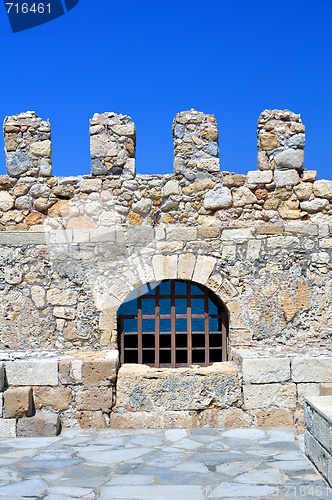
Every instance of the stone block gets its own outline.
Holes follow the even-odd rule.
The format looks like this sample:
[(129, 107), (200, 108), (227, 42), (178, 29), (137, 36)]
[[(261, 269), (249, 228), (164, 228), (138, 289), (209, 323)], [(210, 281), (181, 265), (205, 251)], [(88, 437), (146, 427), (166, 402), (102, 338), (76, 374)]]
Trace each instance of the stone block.
[(314, 235), (316, 236), (318, 233), (318, 226), (314, 224), (306, 223), (308, 224), (302, 223), (287, 223), (285, 226), (285, 232), (288, 233), (293, 234)]
[(328, 180), (318, 180), (313, 183), (313, 192), (316, 197), (331, 199), (332, 197), (332, 181)]
[(82, 378), (84, 385), (93, 385), (95, 384), (108, 385), (115, 379), (116, 375), (117, 365), (118, 361), (109, 359), (96, 359), (94, 360), (83, 360), (82, 367)]
[(180, 279), (191, 280), (194, 269), (196, 263), (196, 259), (194, 255), (191, 253), (186, 253), (188, 254), (183, 254), (179, 256), (178, 263), (178, 272), (177, 277)]
[(288, 170), (282, 171), (276, 170), (274, 173), (274, 181), (277, 189), (278, 188), (279, 188), (287, 186), (295, 186), (300, 183), (300, 178), (298, 172), (295, 170)]
[(80, 191), (86, 193), (97, 192), (101, 191), (102, 185), (102, 180), (100, 179), (95, 179), (83, 178), (80, 185)]
[(76, 243), (85, 243), (89, 242), (90, 234), (90, 230), (88, 229), (73, 229), (72, 232), (73, 238), (73, 242)]
[(204, 208), (207, 210), (217, 210), (231, 207), (232, 203), (232, 197), (231, 190), (226, 187), (223, 187), (213, 190), (207, 192), (204, 198)]
[(113, 393), (112, 388), (99, 387), (97, 388), (79, 388), (76, 393), (75, 398), (76, 410), (103, 410), (107, 412), (112, 408), (113, 404)]
[(332, 357), (297, 357), (292, 360), (292, 380), (295, 382), (323, 382), (325, 383), (332, 382)]
[(0, 362), (0, 391), (2, 391), (4, 387), (5, 383), (5, 364)]
[(213, 257), (202, 256), (198, 256), (197, 258), (195, 267), (192, 280), (197, 283), (205, 284), (206, 282), (209, 278), (212, 272), (216, 262), (216, 259)]
[(304, 400), (305, 398), (313, 396), (319, 396), (320, 394), (320, 384), (314, 383), (298, 383), (297, 386), (297, 395), (298, 403), (302, 406), (303, 406)]
[(206, 227), (202, 226), (198, 228), (198, 234), (199, 238), (218, 238), (220, 233), (220, 229), (217, 227)]
[(265, 225), (259, 225), (256, 229), (256, 235), (275, 235), (282, 234), (284, 230), (283, 227), (284, 226), (279, 225), (263, 224)]
[(285, 408), (292, 409), (296, 407), (296, 384), (288, 383), (283, 384), (279, 383), (270, 383), (272, 384), (250, 385), (244, 385), (243, 388), (244, 401), (245, 409), (269, 409), (274, 407), (277, 408)]
[(241, 378), (239, 370), (230, 362), (215, 363), (208, 367), (167, 369), (163, 368), (157, 369), (142, 365), (122, 365), (119, 371), (117, 381), (116, 408), (132, 412), (165, 410), (170, 411), (189, 410), (203, 410), (211, 406), (215, 408), (227, 408), (241, 404)]
[(53, 410), (67, 410), (71, 402), (71, 391), (69, 388), (61, 386), (59, 387), (53, 387), (37, 386), (33, 388), (34, 404), (37, 410), (45, 408), (49, 408)]
[(246, 384), (264, 384), (276, 382), (285, 382), (289, 380), (291, 376), (290, 371), (290, 360), (286, 358), (264, 358), (256, 357), (258, 358), (247, 359), (243, 359), (242, 364), (243, 379)]
[(274, 408), (269, 409), (259, 410), (255, 410), (252, 412), (256, 420), (256, 425), (259, 427), (276, 427), (293, 426), (293, 411), (288, 409)]
[(272, 172), (270, 171), (262, 171), (257, 170), (253, 171), (249, 171), (247, 175), (248, 180), (248, 184), (255, 184), (253, 185), (260, 184), (268, 184), (272, 182), (273, 176)]
[(5, 364), (6, 375), (9, 386), (30, 386), (37, 385), (54, 386), (58, 385), (58, 360), (54, 358), (38, 359), (34, 359), (7, 361)]
[(50, 437), (59, 435), (61, 430), (61, 426), (60, 419), (58, 415), (50, 412), (36, 411), (35, 415), (31, 417), (23, 417), (18, 420), (17, 427), (17, 437)]
[(12, 418), (26, 416), (30, 416), (32, 413), (32, 389), (29, 387), (16, 387), (7, 389), (4, 393), (4, 408), (5, 418)]
[[(319, 394), (321, 396), (332, 396), (332, 383), (322, 383), (321, 385), (320, 383), (320, 387)], [(317, 395), (316, 393), (315, 395)]]
[(168, 227), (166, 230), (166, 239), (172, 241), (192, 241), (197, 239), (197, 228), (195, 227)]
[(178, 255), (158, 255), (154, 255), (152, 259), (152, 265), (155, 278), (156, 281), (160, 281), (164, 279), (177, 279), (177, 265)]
[(259, 258), (261, 249), (261, 241), (252, 239), (253, 240), (249, 240), (247, 246), (247, 259), (251, 260), (255, 260)]
[(103, 415), (101, 411), (81, 411), (76, 413), (76, 419), (80, 428), (87, 429), (93, 429), (104, 428), (106, 427), (106, 423), (104, 419)]
[(0, 421), (0, 439), (15, 438), (16, 436), (16, 419), (7, 419), (1, 418)]
[(254, 234), (254, 228), (240, 228), (236, 229), (226, 229), (222, 230), (221, 239), (243, 239), (252, 238)]

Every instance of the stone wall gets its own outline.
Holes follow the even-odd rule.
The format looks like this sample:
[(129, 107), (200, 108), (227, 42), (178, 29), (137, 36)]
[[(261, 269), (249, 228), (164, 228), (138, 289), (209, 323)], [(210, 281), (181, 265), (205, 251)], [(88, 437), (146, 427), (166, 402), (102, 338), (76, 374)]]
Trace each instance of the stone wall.
[[(74, 359), (70, 369), (74, 374), (77, 357), (96, 353), (103, 358), (111, 351), (117, 360), (117, 309), (134, 289), (144, 284), (167, 279), (186, 279), (205, 286), (214, 292), (226, 306), (229, 314), (229, 358), (240, 385), (240, 397), (225, 408), (216, 406), (210, 401), (203, 410), (187, 406), (183, 422), (192, 425), (225, 425), (235, 420), (242, 425), (277, 425), (281, 422), (302, 424), (303, 396), (319, 392), (321, 385), (332, 381), (324, 363), (331, 358), (332, 302), (331, 296), (332, 242), (332, 180), (316, 180), (316, 172), (303, 169), (304, 127), (299, 116), (289, 111), (265, 110), (258, 120), (258, 169), (253, 168), (245, 175), (219, 171), (218, 128), (214, 117), (193, 110), (177, 114), (173, 124), (174, 148), (174, 175), (135, 175), (136, 129), (130, 117), (111, 113), (95, 114), (90, 123), (92, 175), (76, 177), (55, 177), (51, 175), (50, 125), (31, 112), (6, 118), (4, 125), (7, 174), (0, 176), (0, 358), (4, 363), (3, 372), (7, 373), (7, 360), (39, 360), (38, 351), (46, 352), (59, 368), (62, 357)], [(75, 400), (77, 391), (89, 391), (89, 386), (73, 377), (70, 384), (63, 383), (58, 370), (57, 383), (44, 389), (38, 376), (30, 378), (29, 388), (13, 394), (13, 401), (24, 399), (24, 417), (19, 402), (15, 411), (8, 412), (8, 394), (25, 386), (4, 378), (1, 395), (3, 421), (14, 420), (4, 425), (11, 429), (18, 418), (26, 418), (33, 426), (34, 405), (40, 417), (50, 413), (60, 414), (63, 425), (89, 426), (90, 419), (102, 425), (129, 425), (124, 422), (149, 422), (180, 425), (180, 414), (161, 417), (144, 407), (126, 416), (117, 402), (115, 376), (109, 379), (107, 405), (85, 409)], [(295, 377), (294, 367), (304, 359), (323, 368), (319, 380), (308, 380), (305, 372)], [(40, 393), (53, 394), (55, 386), (67, 401), (65, 409), (39, 404)], [(86, 420), (76, 418), (83, 411), (95, 412)], [(248, 374), (258, 362), (260, 373)], [(224, 367), (213, 367), (222, 378)], [(196, 376), (189, 368), (188, 380)]]

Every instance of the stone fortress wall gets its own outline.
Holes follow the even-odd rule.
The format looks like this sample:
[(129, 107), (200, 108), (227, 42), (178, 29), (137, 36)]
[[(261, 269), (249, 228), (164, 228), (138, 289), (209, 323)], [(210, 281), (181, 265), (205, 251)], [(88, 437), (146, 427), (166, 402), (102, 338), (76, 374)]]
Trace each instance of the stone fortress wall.
[[(214, 116), (192, 110), (178, 113), (173, 121), (174, 175), (135, 175), (136, 128), (130, 117), (111, 113), (95, 114), (90, 122), (91, 175), (75, 177), (52, 177), (50, 124), (29, 112), (5, 118), (4, 127), (7, 174), (0, 177), (0, 418), (0, 436), (55, 432), (59, 416), (63, 426), (97, 427), (221, 425), (258, 425), (303, 424), (303, 397), (328, 392), (332, 382), (331, 321), (332, 180), (316, 180), (316, 172), (304, 169), (305, 128), (299, 115), (286, 110), (265, 110), (259, 118), (257, 135), (258, 157), (257, 168), (243, 175), (220, 171), (218, 129)], [(146, 283), (175, 278), (189, 280), (207, 286), (225, 303), (229, 314), (229, 362), (216, 364), (209, 368), (154, 369), (143, 366), (118, 368), (116, 311), (131, 291)], [(176, 403), (170, 395), (170, 390), (183, 396)], [(190, 387), (188, 394), (183, 393), (182, 387)]]

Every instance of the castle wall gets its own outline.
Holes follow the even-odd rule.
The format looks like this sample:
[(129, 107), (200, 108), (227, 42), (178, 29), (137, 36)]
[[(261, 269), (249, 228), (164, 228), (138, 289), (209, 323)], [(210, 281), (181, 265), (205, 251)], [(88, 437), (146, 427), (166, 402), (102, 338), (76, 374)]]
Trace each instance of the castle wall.
[[(241, 399), (219, 410), (211, 400), (204, 409), (213, 416), (188, 419), (195, 408), (187, 407), (184, 422), (200, 425), (233, 421), (235, 407), (240, 425), (268, 425), (273, 423), (301, 421), (303, 394), (318, 394), (321, 384), (332, 382), (327, 371), (321, 370), (319, 380), (308, 380), (304, 372), (294, 378), (290, 367), (296, 357), (312, 359), (331, 359), (331, 321), (332, 181), (316, 179), (316, 172), (303, 169), (304, 127), (299, 116), (289, 111), (272, 110), (263, 112), (258, 122), (258, 168), (243, 175), (219, 171), (218, 129), (214, 117), (193, 110), (177, 114), (173, 125), (174, 147), (174, 175), (135, 175), (136, 129), (130, 117), (108, 113), (94, 115), (90, 125), (92, 175), (58, 178), (51, 175), (50, 126), (31, 112), (6, 118), (4, 126), (7, 168), (7, 175), (0, 176), (0, 354), (4, 374), (0, 399), (5, 402), (0, 427), (13, 429), (12, 420), (30, 414), (32, 397), (23, 389), (26, 409), (8, 414), (8, 390), (21, 391), (24, 378), (12, 380), (9, 362), (21, 363), (23, 370), (32, 370), (44, 352), (52, 360), (54, 376), (50, 384), (40, 375), (28, 378), (35, 400), (42, 390), (44, 397), (37, 409), (44, 414), (60, 413), (63, 425), (102, 426), (114, 421), (118, 425), (143, 425), (143, 406), (134, 416), (118, 410), (116, 405), (117, 337), (116, 311), (132, 290), (144, 284), (165, 279), (185, 279), (207, 286), (223, 301), (229, 312), (229, 356), (239, 372), (237, 380), (241, 385)], [(98, 375), (92, 384), (99, 403), (82, 403), (82, 392), (89, 391), (90, 384), (82, 375), (82, 366), (94, 359), (104, 362), (109, 375)], [(247, 359), (260, 363), (263, 376), (245, 375)], [(54, 391), (66, 400), (59, 409), (51, 402)], [(281, 369), (270, 367), (265, 358), (280, 358)], [(98, 400), (106, 386), (108, 391), (108, 402)], [(182, 426), (172, 413), (167, 421)], [(65, 364), (69, 380), (60, 375)], [(229, 420), (219, 412), (229, 409)], [(287, 371), (281, 376), (274, 375), (279, 369)], [(159, 421), (149, 415), (146, 421)]]

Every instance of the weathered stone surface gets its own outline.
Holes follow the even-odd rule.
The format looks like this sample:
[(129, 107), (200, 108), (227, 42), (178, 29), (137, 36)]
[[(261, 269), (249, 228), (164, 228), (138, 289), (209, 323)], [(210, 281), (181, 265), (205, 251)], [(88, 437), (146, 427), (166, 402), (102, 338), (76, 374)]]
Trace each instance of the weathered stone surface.
[(313, 191), (312, 183), (307, 182), (299, 184), (293, 188), (296, 195), (300, 201), (308, 200), (310, 197)]
[(204, 191), (210, 189), (211, 189), (215, 186), (215, 182), (211, 179), (203, 179), (205, 180), (198, 181), (191, 184), (182, 189), (183, 194), (187, 196), (197, 192)]
[(259, 409), (280, 408), (285, 408), (294, 409), (296, 405), (296, 384), (292, 383), (287, 383), (283, 384), (279, 383), (270, 383), (272, 384), (249, 385), (243, 385), (244, 404), (246, 409)]
[(192, 280), (197, 283), (205, 284), (206, 282), (209, 278), (212, 272), (216, 262), (216, 259), (213, 257), (205, 257), (199, 256), (197, 259)]
[(300, 205), (301, 209), (306, 211), (309, 213), (315, 213), (320, 211), (327, 207), (329, 204), (328, 200), (323, 198), (316, 198), (310, 201), (304, 201), (300, 203)]
[(252, 204), (257, 202), (257, 198), (256, 197), (252, 192), (251, 190), (246, 187), (243, 186), (233, 193), (233, 203), (234, 207), (241, 207), (243, 206)]
[(45, 140), (43, 141), (35, 142), (30, 145), (30, 151), (33, 155), (38, 156), (44, 157), (51, 158), (52, 152), (51, 140)]
[(221, 208), (226, 208), (232, 206), (232, 197), (230, 189), (226, 187), (222, 187), (212, 191), (208, 191), (204, 199), (204, 208), (211, 210), (217, 210)]
[(188, 253), (180, 256), (178, 262), (178, 278), (180, 279), (191, 280), (194, 268), (196, 263), (196, 259), (194, 255), (192, 253)]
[(18, 177), (22, 174), (28, 171), (32, 166), (32, 161), (30, 157), (23, 153), (19, 151), (13, 152), (7, 152), (6, 154), (7, 174), (12, 177)]
[(163, 197), (167, 197), (171, 195), (175, 195), (179, 194), (179, 182), (175, 180), (170, 180), (172, 181), (168, 181), (164, 186), (162, 190), (162, 195)]
[(16, 436), (16, 420), (14, 419), (10, 419), (0, 418), (0, 438), (2, 439), (15, 438)]
[(82, 371), (82, 378), (84, 385), (103, 384), (103, 385), (108, 384), (115, 379), (116, 375), (116, 371), (118, 362), (118, 356), (108, 359), (97, 359), (89, 361), (83, 360)]
[(242, 174), (232, 174), (230, 175), (225, 175), (223, 178), (223, 184), (224, 186), (229, 188), (232, 187), (238, 187), (243, 186), (246, 180), (246, 176)]
[(295, 186), (300, 183), (300, 178), (297, 171), (295, 170), (290, 170), (280, 171), (276, 170), (274, 173), (274, 179), (276, 187)]
[(100, 387), (102, 388), (97, 388), (79, 389), (75, 396), (76, 410), (101, 410), (110, 411), (113, 405), (113, 395), (112, 388)]
[(302, 167), (304, 159), (304, 154), (303, 150), (290, 149), (286, 149), (275, 153), (274, 158), (275, 163), (277, 169), (293, 169), (300, 170)]
[[(71, 391), (69, 388), (60, 386), (61, 387), (54, 387), (36, 386), (33, 388), (34, 404), (37, 410), (45, 408), (55, 410), (66, 410), (68, 409), (72, 399), (71, 396)], [(70, 379), (70, 383), (74, 383), (74, 379)]]
[(80, 191), (86, 193), (97, 192), (101, 191), (102, 186), (102, 182), (101, 179), (90, 179), (84, 178), (86, 179), (82, 179), (80, 186)]
[(46, 296), (47, 298), (47, 302), (52, 305), (61, 306), (71, 306), (76, 304), (77, 302), (77, 292), (76, 292), (72, 290), (61, 290), (57, 288), (52, 288), (47, 292)]
[(95, 429), (102, 428), (106, 427), (106, 423), (104, 419), (101, 411), (81, 411), (76, 413), (76, 418), (80, 428), (87, 429)]
[(256, 410), (253, 412), (256, 420), (256, 425), (259, 427), (263, 427), (267, 428), (272, 427), (278, 427), (293, 426), (293, 412), (288, 409), (275, 408), (271, 408), (267, 410)]
[(332, 181), (328, 180), (318, 180), (313, 183), (313, 192), (316, 197), (318, 197), (330, 199), (332, 198)]
[(312, 170), (308, 170), (304, 169), (302, 177), (302, 181), (305, 182), (313, 182), (316, 180), (317, 172), (318, 171)]
[(118, 373), (117, 386), (116, 408), (128, 411), (182, 410), (200, 410), (211, 406), (219, 408), (227, 408), (232, 405), (238, 404), (241, 398), (239, 372), (232, 363), (216, 363), (210, 367), (193, 369), (180, 368), (174, 369), (154, 369), (144, 365), (123, 365)]
[(272, 172), (268, 171), (262, 171), (256, 170), (258, 171), (249, 171), (247, 175), (249, 185), (250, 184), (268, 184), (272, 182), (273, 176)]
[(13, 198), (8, 192), (4, 191), (0, 191), (0, 210), (5, 212), (11, 209), (14, 205), (14, 200)]
[(142, 198), (141, 200), (137, 202), (132, 205), (132, 209), (133, 211), (142, 215), (147, 215), (150, 211), (152, 206), (152, 202), (150, 199), (146, 198)]
[(267, 151), (272, 150), (278, 147), (278, 142), (274, 134), (272, 133), (266, 132), (262, 132), (259, 136), (260, 143), (261, 149)]
[(23, 417), (18, 420), (17, 427), (17, 437), (47, 437), (56, 436), (60, 433), (61, 427), (60, 419), (58, 415), (54, 413), (41, 411), (36, 411), (35, 415), (31, 417)]
[(7, 361), (5, 365), (6, 376), (9, 386), (20, 386), (43, 385), (53, 386), (58, 385), (58, 363), (56, 358), (51, 358), (47, 359), (34, 359)]
[(274, 382), (287, 382), (290, 378), (290, 360), (286, 358), (256, 358), (248, 359), (244, 358), (242, 362), (242, 369), (244, 381), (247, 384), (264, 384)]
[(291, 367), (292, 371), (292, 380), (295, 382), (332, 382), (332, 358), (328, 357), (320, 356), (322, 357), (297, 357), (293, 359)]
[(16, 387), (7, 389), (4, 393), (4, 406), (5, 418), (12, 418), (26, 416), (30, 416), (32, 413), (32, 389), (29, 387)]

